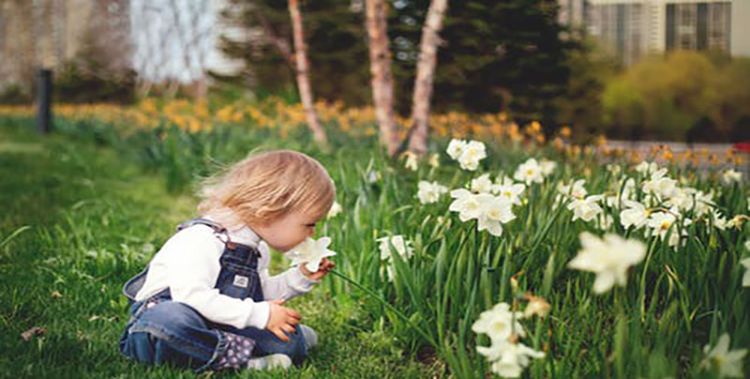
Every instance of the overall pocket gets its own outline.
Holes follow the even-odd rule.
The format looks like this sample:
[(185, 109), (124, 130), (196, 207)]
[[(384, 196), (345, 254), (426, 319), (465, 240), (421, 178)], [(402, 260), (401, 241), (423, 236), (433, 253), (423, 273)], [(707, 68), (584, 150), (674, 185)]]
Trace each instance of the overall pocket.
[(222, 259), (222, 267), (215, 287), (219, 289), (220, 293), (234, 298), (243, 299), (251, 297), (258, 291), (260, 284), (259, 274), (256, 269), (238, 262), (234, 259), (226, 257)]

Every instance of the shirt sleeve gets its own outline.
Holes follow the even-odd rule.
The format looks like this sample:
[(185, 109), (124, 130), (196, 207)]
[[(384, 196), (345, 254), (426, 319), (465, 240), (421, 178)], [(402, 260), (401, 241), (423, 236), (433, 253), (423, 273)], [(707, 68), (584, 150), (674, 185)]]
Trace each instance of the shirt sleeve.
[(269, 319), (270, 309), (268, 302), (255, 302), (251, 299), (239, 299), (221, 294), (218, 289), (214, 287), (221, 269), (220, 260), (223, 244), (213, 235), (213, 229), (200, 225), (184, 229), (167, 242), (169, 249), (174, 249), (174, 256), (170, 263), (168, 271), (168, 281), (173, 301), (181, 302), (192, 307), (208, 320), (214, 322), (233, 326), (237, 328), (253, 327), (264, 330)]
[(263, 290), (264, 298), (270, 300), (281, 299), (288, 300), (292, 298), (306, 293), (313, 289), (319, 282), (308, 278), (300, 271), (299, 267), (293, 267), (278, 275), (271, 277), (268, 268), (270, 257), (268, 248), (264, 242), (261, 242), (259, 248), (261, 255), (261, 259), (259, 263), (259, 274)]

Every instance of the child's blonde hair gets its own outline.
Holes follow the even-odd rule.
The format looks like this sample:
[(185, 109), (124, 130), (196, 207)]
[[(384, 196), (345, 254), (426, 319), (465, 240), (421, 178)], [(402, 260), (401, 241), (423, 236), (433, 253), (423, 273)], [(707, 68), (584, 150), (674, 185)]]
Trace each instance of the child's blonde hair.
[(243, 225), (266, 225), (293, 210), (299, 211), (320, 219), (330, 210), (335, 198), (335, 187), (325, 168), (314, 159), (302, 153), (289, 150), (277, 150), (250, 155), (245, 159), (234, 164), (224, 172), (206, 180), (198, 193), (202, 199), (198, 207), (199, 212), (214, 218), (225, 227), (232, 228)]

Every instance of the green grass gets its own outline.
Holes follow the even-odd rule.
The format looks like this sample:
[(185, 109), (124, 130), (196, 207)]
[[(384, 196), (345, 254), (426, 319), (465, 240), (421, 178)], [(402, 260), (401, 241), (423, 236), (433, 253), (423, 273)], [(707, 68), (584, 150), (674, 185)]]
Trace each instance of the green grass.
[[(177, 223), (194, 216), (195, 198), (167, 193), (163, 175), (145, 174), (142, 167), (121, 151), (99, 146), (88, 140), (55, 135), (42, 138), (30, 132), (30, 123), (0, 120), (0, 233), (0, 377), (67, 378), (141, 377), (156, 378), (195, 377), (191, 371), (166, 367), (146, 367), (127, 360), (118, 353), (117, 342), (126, 320), (126, 300), (120, 293), (122, 283), (146, 264), (156, 248), (170, 236)], [(301, 311), (305, 323), (318, 330), (321, 343), (302, 367), (283, 372), (258, 372), (220, 373), (221, 377), (378, 378), (431, 377), (439, 374), (440, 366), (421, 364), (398, 343), (387, 326), (374, 327), (370, 316), (360, 302), (347, 295), (332, 296), (324, 287), (293, 301), (290, 306)], [(33, 327), (46, 328), (46, 333), (24, 342), (20, 334)]]
[[(685, 208), (680, 217), (691, 218), (685, 245), (677, 249), (640, 231), (621, 227), (619, 208), (603, 206), (615, 223), (602, 230), (594, 222), (572, 221), (572, 211), (554, 205), (558, 183), (585, 178), (589, 194), (616, 194), (622, 190), (618, 180), (630, 176), (640, 185), (645, 178), (626, 165), (617, 177), (605, 170), (599, 157), (589, 153), (573, 157), (545, 148), (498, 143), (488, 144), (488, 157), (475, 172), (463, 171), (443, 154), (444, 141), (432, 141), (431, 150), (442, 152), (442, 167), (435, 169), (422, 163), (416, 173), (403, 169), (401, 162), (385, 159), (374, 138), (356, 141), (342, 133), (332, 134), (332, 151), (317, 151), (304, 129), (285, 139), (251, 125), (224, 125), (211, 131), (190, 134), (168, 125), (152, 130), (126, 130), (97, 120), (57, 122), (61, 136), (42, 140), (16, 130), (29, 121), (18, 120), (0, 128), (1, 166), (3, 203), (9, 211), (1, 215), (2, 326), (11, 330), (0, 338), (1, 348), (12, 353), (0, 358), (0, 363), (28, 376), (118, 376), (142, 376), (145, 368), (124, 362), (114, 346), (124, 320), (124, 299), (118, 294), (121, 283), (146, 263), (151, 254), (144, 246), (158, 246), (171, 234), (173, 225), (191, 216), (195, 200), (186, 195), (197, 177), (212, 173), (218, 164), (233, 162), (257, 147), (283, 147), (301, 150), (320, 160), (333, 177), (344, 213), (321, 224), (319, 234), (332, 237), (339, 277), (330, 277), (317, 291), (293, 303), (321, 333), (323, 344), (303, 369), (288, 372), (293, 377), (411, 377), (449, 374), (461, 378), (486, 377), (491, 367), (475, 348), (488, 343), (486, 336), (477, 336), (470, 328), (480, 313), (503, 301), (523, 310), (525, 291), (544, 297), (552, 306), (548, 317), (521, 320), (527, 335), (522, 342), (547, 355), (532, 362), (523, 375), (538, 378), (614, 377), (618, 378), (717, 377), (700, 367), (705, 344), (713, 345), (724, 332), (731, 336), (731, 349), (750, 347), (750, 289), (740, 286), (744, 268), (737, 262), (750, 254), (743, 246), (750, 235), (750, 222), (721, 231), (715, 228), (711, 217), (697, 215), (695, 207)], [(516, 219), (506, 224), (500, 238), (477, 230), (476, 221), (463, 222), (448, 209), (451, 199), (446, 194), (436, 204), (420, 204), (415, 197), (418, 180), (436, 180), (452, 189), (461, 188), (482, 173), (512, 175), (518, 165), (530, 157), (546, 156), (558, 162), (558, 168), (542, 183), (527, 187), (523, 204), (513, 208)], [(648, 258), (628, 271), (628, 285), (599, 296), (592, 293), (593, 274), (570, 270), (567, 265), (580, 249), (579, 234), (584, 231), (616, 234), (643, 241), (649, 248)], [(702, 191), (713, 191), (716, 206), (728, 219), (748, 214), (748, 183), (721, 185), (714, 172), (697, 172), (691, 167), (670, 167), (670, 176)], [(377, 237), (400, 234), (413, 243), (414, 255), (408, 259), (392, 258), (394, 281), (383, 276), (386, 264), (379, 258)], [(44, 326), (50, 331), (42, 338), (23, 343), (17, 335), (32, 326)], [(162, 368), (146, 372), (167, 376), (191, 374)], [(20, 230), (24, 230), (6, 244), (2, 240)], [(413, 356), (438, 364), (424, 366)], [(634, 197), (645, 202), (644, 192), (639, 189)], [(369, 181), (373, 169), (382, 179)], [(63, 297), (52, 299), (52, 291), (59, 291)], [(516, 278), (517, 290), (510, 285), (511, 276)]]

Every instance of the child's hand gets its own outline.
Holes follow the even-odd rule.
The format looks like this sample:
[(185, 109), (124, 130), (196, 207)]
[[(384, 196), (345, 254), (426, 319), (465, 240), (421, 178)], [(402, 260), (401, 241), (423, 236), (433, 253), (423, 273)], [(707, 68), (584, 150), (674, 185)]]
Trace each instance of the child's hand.
[(304, 264), (300, 265), (300, 269), (304, 275), (308, 278), (312, 280), (319, 280), (326, 276), (332, 269), (336, 266), (334, 262), (331, 261), (327, 258), (323, 258), (320, 264), (318, 271), (314, 272), (307, 270)]
[(285, 332), (294, 333), (295, 327), (301, 320), (301, 316), (295, 311), (289, 308), (283, 306), (284, 301), (283, 299), (269, 301), (270, 307), (270, 316), (266, 328), (284, 342), (288, 342), (289, 339)]

